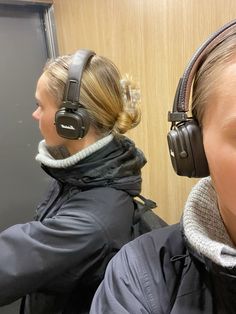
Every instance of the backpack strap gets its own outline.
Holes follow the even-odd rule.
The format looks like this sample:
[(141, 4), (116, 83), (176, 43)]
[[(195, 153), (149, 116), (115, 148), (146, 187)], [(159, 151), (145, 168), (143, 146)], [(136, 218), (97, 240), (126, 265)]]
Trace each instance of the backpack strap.
[[(135, 207), (134, 223), (137, 223), (140, 219), (141, 217), (146, 211), (151, 210), (157, 207), (157, 204), (153, 200), (147, 199), (143, 196), (142, 195), (138, 195), (133, 200)], [(138, 197), (139, 199), (139, 200), (137, 199)]]
[(146, 199), (143, 195), (138, 195), (139, 200), (136, 198), (133, 199), (135, 210), (134, 209), (133, 226), (133, 232), (134, 238), (138, 237), (138, 236), (148, 232), (152, 230), (158, 229), (162, 227), (167, 226), (167, 223), (156, 214), (153, 212), (155, 211), (151, 210), (157, 207), (157, 203), (150, 199)]

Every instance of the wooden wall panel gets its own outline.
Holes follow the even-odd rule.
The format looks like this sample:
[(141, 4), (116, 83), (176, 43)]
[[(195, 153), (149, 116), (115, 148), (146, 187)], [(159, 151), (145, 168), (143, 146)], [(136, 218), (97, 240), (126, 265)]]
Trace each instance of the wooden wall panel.
[(167, 112), (172, 106), (176, 86), (187, 62), (196, 48), (210, 33), (223, 24), (232, 19), (236, 18), (236, 1), (228, 0), (119, 0), (54, 0), (54, 6), (58, 36), (59, 48), (61, 54), (73, 52), (79, 48), (87, 48), (94, 49), (97, 53), (111, 58), (117, 65), (122, 73), (129, 73), (140, 82), (142, 93), (142, 123), (128, 134), (145, 153), (148, 162), (143, 171), (143, 194), (156, 200), (159, 206), (158, 213), (171, 224), (179, 220), (188, 192), (197, 180), (179, 177), (173, 171), (168, 154), (166, 137), (169, 127), (167, 120)]

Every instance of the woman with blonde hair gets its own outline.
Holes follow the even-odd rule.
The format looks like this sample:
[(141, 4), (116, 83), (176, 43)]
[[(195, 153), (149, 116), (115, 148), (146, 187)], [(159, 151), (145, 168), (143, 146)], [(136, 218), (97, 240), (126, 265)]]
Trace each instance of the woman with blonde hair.
[[(163, 314), (234, 314), (236, 307), (236, 197), (235, 189), (236, 179), (236, 21), (232, 21), (221, 28), (205, 41), (193, 56), (180, 80), (174, 102), (173, 110), (169, 115), (169, 120), (172, 124), (171, 130), (168, 134), (168, 140), (171, 160), (177, 174), (190, 177), (203, 177), (192, 190), (188, 196), (180, 223), (152, 232), (140, 237), (124, 246), (108, 265), (104, 280), (95, 295), (90, 314), (134, 314), (138, 313)], [(192, 108), (193, 118), (187, 115), (192, 89)]]
[(140, 122), (140, 113), (138, 108), (139, 92), (131, 80), (122, 77), (114, 64), (108, 59), (87, 50), (80, 50), (73, 55), (62, 56), (48, 62), (38, 81), (36, 91), (37, 107), (32, 116), (38, 123), (43, 139), (39, 144), (39, 152), (36, 159), (49, 176), (53, 178), (52, 183), (44, 200), (38, 207), (34, 221), (11, 227), (0, 234), (0, 304), (4, 305), (22, 297), (21, 313), (29, 314), (88, 313), (93, 294), (103, 277), (107, 263), (123, 245), (133, 238), (132, 229), (134, 209), (133, 197), (139, 194), (141, 189), (141, 169), (146, 161), (142, 152), (123, 134)]

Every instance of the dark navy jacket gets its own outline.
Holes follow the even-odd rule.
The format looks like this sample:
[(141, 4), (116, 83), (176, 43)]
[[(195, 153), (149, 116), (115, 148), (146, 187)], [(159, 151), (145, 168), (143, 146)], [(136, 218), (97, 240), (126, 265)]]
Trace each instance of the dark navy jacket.
[(124, 137), (114, 139), (107, 145), (70, 168), (62, 169), (51, 169), (43, 166), (44, 170), (55, 179), (52, 184), (45, 199), (38, 207), (35, 220), (24, 224), (15, 225), (0, 233), (0, 305), (4, 305), (24, 296), (21, 308), (21, 313), (28, 314), (59, 314), (88, 313), (92, 297), (103, 277), (106, 266), (111, 257), (126, 243), (131, 240), (132, 236), (131, 228), (133, 220), (134, 207), (132, 197), (140, 192), (141, 184), (141, 167), (145, 164), (145, 159), (141, 152), (136, 149), (133, 143)]
[(198, 255), (189, 249), (184, 238), (180, 225), (178, 224), (171, 226), (165, 227), (142, 236), (124, 246), (108, 265), (104, 280), (96, 292), (91, 309), (90, 314), (191, 314), (231, 314), (236, 313), (236, 273), (235, 269), (230, 270), (216, 265), (203, 257)]

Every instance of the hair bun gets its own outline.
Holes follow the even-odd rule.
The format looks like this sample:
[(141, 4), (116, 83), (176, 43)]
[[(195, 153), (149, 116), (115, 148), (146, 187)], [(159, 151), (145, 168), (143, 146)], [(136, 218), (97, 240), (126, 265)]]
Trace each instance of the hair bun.
[(139, 124), (141, 117), (139, 105), (140, 101), (140, 89), (138, 85), (127, 75), (125, 77), (120, 80), (120, 84), (122, 92), (123, 107), (123, 111), (119, 113), (118, 117), (115, 124), (114, 129), (116, 131), (119, 133), (123, 134), (132, 128)]

